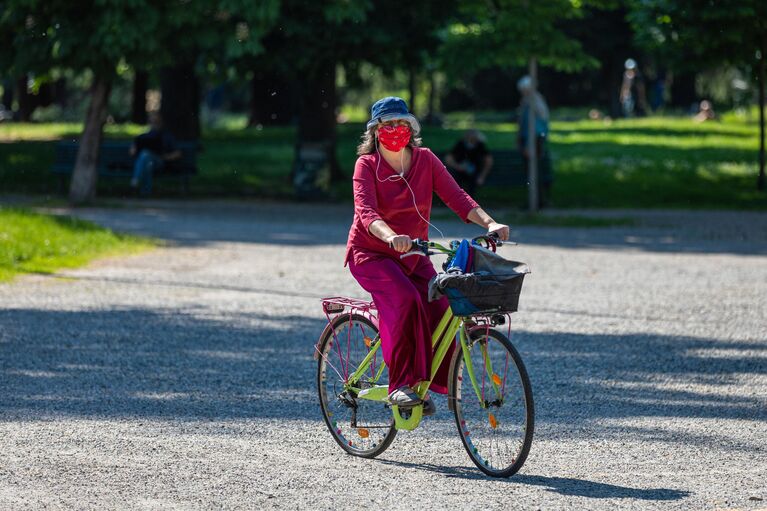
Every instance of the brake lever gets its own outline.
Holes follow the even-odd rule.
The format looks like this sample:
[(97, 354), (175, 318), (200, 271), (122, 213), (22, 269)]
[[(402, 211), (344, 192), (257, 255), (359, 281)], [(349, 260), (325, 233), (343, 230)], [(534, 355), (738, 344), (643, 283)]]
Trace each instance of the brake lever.
[(424, 254), (422, 251), (418, 250), (416, 251), (411, 251), (401, 255), (400, 258), (401, 259), (405, 259), (403, 258), (411, 256), (416, 255), (425, 256), (428, 254)]

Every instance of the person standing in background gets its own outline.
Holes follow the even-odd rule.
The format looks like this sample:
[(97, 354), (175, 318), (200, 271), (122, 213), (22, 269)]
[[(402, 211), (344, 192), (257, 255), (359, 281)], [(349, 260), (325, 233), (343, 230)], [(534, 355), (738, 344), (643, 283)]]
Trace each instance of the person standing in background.
[(535, 123), (535, 130), (537, 141), (536, 151), (539, 158), (543, 155), (544, 144), (549, 132), (549, 109), (543, 96), (540, 92), (534, 90), (532, 86), (532, 79), (528, 76), (524, 76), (518, 81), (517, 86), (522, 96), (518, 113), (519, 126), (517, 140), (520, 151), (527, 160), (528, 156), (527, 146), (529, 110), (533, 108)]
[[(534, 117), (535, 141), (536, 158), (539, 163), (545, 158), (546, 143), (549, 133), (549, 109), (542, 94), (534, 89), (531, 77), (526, 75), (518, 81), (517, 86), (521, 94), (521, 100), (518, 112), (518, 127), (517, 142), (519, 150), (523, 157), (526, 174), (530, 166), (528, 145), (530, 109), (532, 108)], [(538, 170), (538, 202), (541, 207), (545, 204), (551, 183), (540, 179), (543, 174), (540, 164)]]

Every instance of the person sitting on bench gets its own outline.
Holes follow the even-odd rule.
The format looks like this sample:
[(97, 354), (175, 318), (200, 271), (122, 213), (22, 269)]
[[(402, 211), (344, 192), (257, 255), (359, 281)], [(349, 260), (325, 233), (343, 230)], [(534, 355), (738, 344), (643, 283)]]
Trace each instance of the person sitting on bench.
[(172, 134), (163, 129), (162, 118), (159, 112), (150, 112), (149, 117), (150, 131), (135, 138), (130, 150), (131, 155), (136, 157), (131, 185), (134, 189), (140, 187), (140, 195), (145, 196), (151, 195), (153, 174), (163, 169), (168, 163), (181, 158), (181, 151), (177, 149), (176, 141)]
[(493, 159), (486, 146), (484, 134), (475, 129), (468, 129), (464, 135), (454, 146), (446, 158), (447, 167), (459, 185), (470, 195), (474, 194), (476, 187), (483, 185), (493, 164)]

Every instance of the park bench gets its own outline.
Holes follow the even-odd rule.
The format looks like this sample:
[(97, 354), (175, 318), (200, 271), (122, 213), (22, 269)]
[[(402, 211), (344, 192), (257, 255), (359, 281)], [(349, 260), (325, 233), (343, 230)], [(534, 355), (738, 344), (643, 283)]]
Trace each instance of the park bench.
[[(102, 142), (99, 153), (98, 170), (99, 177), (112, 178), (123, 178), (129, 181), (132, 176), (134, 163), (134, 157), (129, 154), (132, 141), (109, 140)], [(189, 178), (197, 173), (196, 156), (199, 146), (198, 142), (178, 142), (177, 147), (181, 152), (181, 158), (167, 163), (161, 171), (155, 173), (153, 177), (172, 177), (181, 179), (183, 194), (187, 193), (189, 189)], [(57, 174), (60, 180), (60, 189), (62, 193), (66, 191), (69, 177), (73, 171), (78, 151), (78, 141), (59, 141), (56, 146), (54, 164), (52, 168), (52, 173)]]
[[(493, 158), (493, 165), (484, 186), (527, 186), (528, 178), (523, 157), (518, 150), (492, 150), (491, 154)], [(539, 168), (540, 182), (545, 185), (550, 186), (554, 180), (553, 170), (548, 153), (547, 151), (540, 161)], [(444, 151), (439, 153), (441, 159), (445, 164), (446, 158), (450, 151)]]

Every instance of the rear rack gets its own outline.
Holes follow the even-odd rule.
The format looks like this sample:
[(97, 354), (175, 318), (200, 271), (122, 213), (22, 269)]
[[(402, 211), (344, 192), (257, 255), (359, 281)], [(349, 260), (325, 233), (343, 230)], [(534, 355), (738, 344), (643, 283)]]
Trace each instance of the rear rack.
[(345, 297), (330, 297), (321, 299), (323, 308), (326, 314), (334, 314), (342, 312), (347, 308), (365, 313), (369, 313), (376, 310), (375, 304), (371, 301), (357, 299)]

